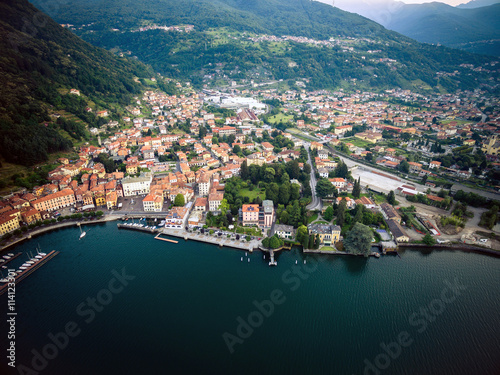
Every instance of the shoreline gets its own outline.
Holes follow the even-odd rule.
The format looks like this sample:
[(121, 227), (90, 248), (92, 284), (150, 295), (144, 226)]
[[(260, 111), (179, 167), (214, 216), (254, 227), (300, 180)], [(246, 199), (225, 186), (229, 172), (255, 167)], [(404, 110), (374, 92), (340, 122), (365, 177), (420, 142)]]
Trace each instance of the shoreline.
[(462, 244), (455, 244), (451, 245), (441, 244), (437, 244), (430, 246), (423, 244), (412, 244), (399, 244), (400, 249), (419, 250), (417, 249), (425, 248), (433, 250), (439, 250), (471, 252), (494, 257), (500, 257), (500, 251), (495, 250), (472, 245)]
[(117, 216), (115, 217), (110, 215), (99, 219), (87, 221), (75, 221), (59, 223), (51, 224), (47, 226), (36, 229), (30, 232), (25, 233), (21, 238), (19, 238), (12, 242), (0, 247), (0, 253), (27, 240), (30, 240), (39, 235), (60, 229), (69, 227), (78, 226), (79, 222), (82, 226), (87, 225), (91, 225), (109, 222), (118, 220), (121, 218)]
[[(88, 221), (75, 221), (52, 224), (48, 226), (37, 229), (24, 235), (20, 238), (4, 246), (0, 247), (0, 253), (25, 241), (33, 238), (42, 234), (65, 228), (81, 225), (91, 225), (100, 224), (108, 222), (121, 220), (121, 216), (108, 215), (100, 219)], [(432, 251), (437, 250), (472, 252), (488, 256), (496, 257), (500, 257), (500, 251), (495, 250), (472, 245), (462, 244), (435, 244), (431, 246), (420, 244), (404, 243), (399, 245), (400, 250), (418, 250), (424, 248)], [(251, 251), (255, 249), (250, 246), (245, 246), (229, 244), (222, 244), (217, 243), (219, 238), (209, 238), (213, 241), (208, 241), (204, 238), (193, 238), (193, 236), (163, 230), (157, 232), (162, 234), (193, 241), (201, 242), (220, 247), (230, 247), (241, 250)], [(304, 254), (312, 253), (330, 255), (354, 255), (349, 253), (341, 252), (321, 251), (321, 249), (301, 249)], [(262, 251), (258, 246), (256, 248)]]

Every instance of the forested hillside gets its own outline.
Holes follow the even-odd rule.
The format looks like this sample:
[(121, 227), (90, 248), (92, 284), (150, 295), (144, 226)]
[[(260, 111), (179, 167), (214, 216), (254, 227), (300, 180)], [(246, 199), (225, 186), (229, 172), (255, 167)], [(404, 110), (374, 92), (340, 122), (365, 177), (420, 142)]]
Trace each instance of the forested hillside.
[[(115, 56), (106, 51), (88, 44), (40, 12), (25, 0), (4, 0), (0, 4), (0, 153), (8, 162), (29, 165), (46, 160), (49, 153), (69, 149), (73, 142), (60, 134), (59, 129), (63, 129), (76, 140), (81, 139), (85, 132), (79, 124), (62, 120), (53, 122), (48, 113), (58, 110), (64, 110), (77, 116), (87, 123), (95, 125), (100, 121), (95, 115), (85, 111), (87, 104), (84, 96), (106, 108), (107, 103), (129, 104), (132, 95), (140, 92), (141, 84), (134, 81), (134, 77), (151, 77), (152, 72), (143, 64)], [(63, 94), (72, 88), (80, 90), (82, 96)]]
[[(349, 88), (380, 90), (397, 87), (415, 90), (440, 90), (473, 89), (483, 82), (487, 82), (491, 75), (487, 71), (475, 72), (459, 65), (466, 64), (477, 66), (489, 63), (491, 59), (447, 48), (423, 44), (386, 29), (370, 20), (315, 1), (299, 0), (198, 0), (136, 0), (112, 0), (104, 2), (77, 0), (69, 0), (63, 5), (55, 0), (49, 0), (43, 4), (57, 5), (57, 10), (52, 13), (59, 23), (71, 24), (75, 33), (93, 44), (116, 52), (129, 53), (169, 77), (193, 82), (198, 88), (205, 84), (218, 85), (234, 80), (238, 82), (284, 80), (291, 86), (298, 80), (303, 82), (308, 89)], [(194, 25), (194, 30), (189, 33), (146, 28), (161, 26), (175, 26)], [(284, 40), (281, 36), (309, 37), (309, 40)]]

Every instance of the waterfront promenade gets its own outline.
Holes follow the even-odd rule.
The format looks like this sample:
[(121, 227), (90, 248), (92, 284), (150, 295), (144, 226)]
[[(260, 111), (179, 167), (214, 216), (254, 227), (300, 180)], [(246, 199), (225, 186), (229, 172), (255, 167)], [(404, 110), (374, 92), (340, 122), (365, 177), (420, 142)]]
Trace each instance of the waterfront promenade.
[(219, 237), (214, 234), (212, 235), (186, 232), (185, 230), (179, 229), (163, 228), (165, 229), (160, 230), (159, 233), (170, 236), (182, 238), (186, 240), (190, 240), (208, 243), (211, 244), (223, 247), (228, 247), (252, 252), (252, 251), (260, 246), (261, 241), (257, 240), (252, 240), (249, 242), (230, 239), (224, 236)]

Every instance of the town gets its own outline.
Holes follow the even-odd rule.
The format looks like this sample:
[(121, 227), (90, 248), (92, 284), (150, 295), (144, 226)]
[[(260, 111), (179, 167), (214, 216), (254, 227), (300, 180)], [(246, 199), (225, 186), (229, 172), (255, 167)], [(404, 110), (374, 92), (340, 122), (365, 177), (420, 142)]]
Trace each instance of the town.
[[(160, 219), (163, 233), (181, 236), (187, 233), (197, 233), (207, 237), (223, 235), (241, 242), (255, 241), (260, 247), (273, 249), (299, 244), (307, 251), (335, 254), (369, 253), (354, 239), (365, 238), (368, 245), (376, 244), (385, 252), (396, 251), (405, 244), (463, 243), (498, 249), (500, 243), (494, 231), (498, 218), (498, 182), (500, 178), (498, 155), (500, 149), (498, 101), (479, 91), (426, 96), (403, 90), (388, 90), (383, 93), (318, 91), (232, 88), (224, 92), (206, 89), (199, 92), (177, 82), (178, 95), (168, 95), (158, 90), (147, 91), (127, 108), (127, 116), (111, 120), (101, 127), (89, 129), (92, 138), (71, 156), (58, 158), (58, 167), (48, 172), (47, 184), (13, 192), (0, 201), (0, 231), (4, 246), (37, 227), (96, 216), (120, 218), (133, 217), (152, 217)], [(96, 110), (95, 115), (104, 119), (111, 115), (105, 110)], [(81, 95), (74, 88), (66, 95)]]

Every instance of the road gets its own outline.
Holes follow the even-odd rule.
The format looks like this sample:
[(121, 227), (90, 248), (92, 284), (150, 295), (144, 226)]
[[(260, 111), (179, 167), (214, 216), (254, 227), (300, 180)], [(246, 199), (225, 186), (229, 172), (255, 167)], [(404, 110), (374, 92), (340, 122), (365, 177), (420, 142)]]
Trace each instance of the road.
[(308, 159), (307, 163), (310, 165), (311, 169), (311, 174), (310, 183), (312, 194), (312, 202), (307, 206), (305, 207), (309, 210), (321, 210), (323, 205), (322, 202), (321, 198), (317, 197), (316, 194), (316, 189), (317, 179), (316, 179), (314, 167), (313, 168), (310, 152), (308, 143), (307, 145), (306, 143), (305, 147), (308, 153)]

